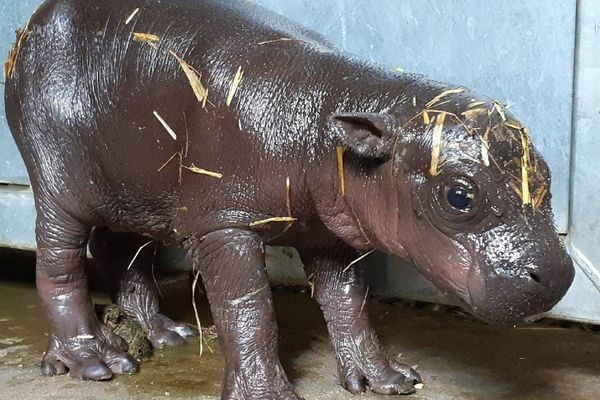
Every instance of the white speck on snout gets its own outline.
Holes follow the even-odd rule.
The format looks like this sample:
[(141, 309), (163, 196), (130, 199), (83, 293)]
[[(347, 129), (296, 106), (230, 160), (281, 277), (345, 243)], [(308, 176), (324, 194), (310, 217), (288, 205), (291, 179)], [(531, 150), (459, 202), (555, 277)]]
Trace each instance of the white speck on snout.
[(94, 339), (94, 335), (84, 334), (83, 335), (79, 335), (75, 338), (78, 340), (89, 340)]

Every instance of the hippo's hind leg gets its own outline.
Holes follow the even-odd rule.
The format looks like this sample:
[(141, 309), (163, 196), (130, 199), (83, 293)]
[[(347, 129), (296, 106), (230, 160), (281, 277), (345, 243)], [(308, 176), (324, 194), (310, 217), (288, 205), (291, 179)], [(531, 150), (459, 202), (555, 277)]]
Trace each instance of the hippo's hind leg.
[(185, 338), (196, 336), (193, 330), (184, 323), (173, 321), (159, 312), (159, 302), (157, 288), (151, 277), (155, 253), (156, 243), (149, 243), (149, 239), (132, 233), (116, 233), (105, 227), (96, 227), (92, 232), (89, 246), (97, 268), (108, 284), (114, 302), (131, 317), (135, 318), (147, 333), (149, 339), (154, 347), (159, 348), (182, 345), (186, 343)]
[(50, 206), (49, 201), (37, 198), (38, 214), (36, 231), (37, 251), (36, 280), (39, 294), (50, 325), (49, 345), (41, 364), (42, 374), (50, 376), (69, 372), (72, 377), (81, 379), (98, 380), (110, 379), (113, 373), (133, 373), (137, 371), (137, 365), (133, 359), (126, 354), (126, 345), (122, 339), (110, 332), (108, 328), (101, 324), (95, 314), (89, 298), (85, 271), (86, 246), (91, 228), (69, 213), (61, 211), (60, 206)]
[(336, 353), (340, 383), (349, 391), (355, 394), (362, 393), (368, 388), (377, 394), (409, 394), (414, 392), (414, 385), (422, 381), (417, 372), (393, 359), (389, 358), (382, 347), (376, 334), (370, 326), (365, 306), (366, 292), (360, 275), (354, 267), (344, 271), (356, 256), (354, 250), (343, 247), (335, 249), (313, 249), (300, 251), (301, 257), (314, 285), (314, 295), (323, 312)]
[(222, 400), (297, 400), (301, 399), (293, 390), (281, 365), (278, 354), (278, 335), (270, 287), (265, 268), (264, 249), (262, 241), (252, 233), (234, 229), (229, 229), (215, 232), (190, 242), (187, 246), (201, 274), (207, 293), (226, 363), (222, 395)]

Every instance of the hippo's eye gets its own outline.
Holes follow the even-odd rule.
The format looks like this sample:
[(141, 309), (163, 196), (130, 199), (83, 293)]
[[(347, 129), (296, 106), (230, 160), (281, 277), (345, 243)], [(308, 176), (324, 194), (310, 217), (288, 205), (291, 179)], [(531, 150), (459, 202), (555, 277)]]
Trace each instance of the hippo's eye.
[(453, 186), (448, 189), (447, 194), (447, 199), (449, 204), (453, 207), (459, 210), (466, 210), (471, 206), (472, 200), (474, 196), (468, 189), (462, 186)]
[(431, 201), (432, 211), (431, 216), (435, 223), (443, 229), (447, 229), (458, 231), (465, 229), (466, 224), (475, 224), (481, 221), (487, 214), (481, 211), (486, 210), (487, 199), (485, 191), (475, 184), (471, 177), (462, 175), (440, 175), (436, 177), (439, 181), (432, 187), (433, 191)]

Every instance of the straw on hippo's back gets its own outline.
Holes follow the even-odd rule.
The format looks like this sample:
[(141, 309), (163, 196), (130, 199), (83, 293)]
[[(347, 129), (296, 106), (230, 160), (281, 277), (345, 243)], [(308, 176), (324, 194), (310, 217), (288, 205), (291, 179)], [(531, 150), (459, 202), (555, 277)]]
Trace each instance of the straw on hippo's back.
[(88, 296), (83, 266), (88, 242), (100, 269), (110, 278), (117, 303), (143, 326), (155, 346), (182, 344), (192, 331), (162, 315), (148, 273), (154, 250), (145, 236), (179, 245), (188, 251), (205, 284), (226, 360), (222, 399), (298, 399), (279, 361), (275, 320), (264, 263), (264, 244), (296, 246), (315, 285), (315, 297), (323, 309), (337, 357), (340, 383), (353, 394), (368, 390), (384, 394), (411, 393), (419, 374), (387, 356), (370, 326), (363, 305), (365, 293), (358, 270), (346, 267), (362, 253), (375, 249), (413, 260), (421, 271), (462, 306), (490, 322), (515, 323), (555, 305), (572, 281), (572, 267), (553, 227), (548, 194), (549, 174), (544, 161), (535, 153), (522, 126), (502, 108), (463, 89), (428, 81), (421, 76), (396, 74), (345, 55), (303, 28), (248, 3), (215, 0), (121, 1), (49, 0), (39, 8), (20, 37), (7, 65), (6, 104), (8, 120), (31, 177), (37, 207), (37, 283), (51, 328), (50, 343), (41, 366), (46, 375), (70, 372), (75, 377), (98, 380), (136, 371), (136, 363), (123, 352), (120, 341), (95, 318)]

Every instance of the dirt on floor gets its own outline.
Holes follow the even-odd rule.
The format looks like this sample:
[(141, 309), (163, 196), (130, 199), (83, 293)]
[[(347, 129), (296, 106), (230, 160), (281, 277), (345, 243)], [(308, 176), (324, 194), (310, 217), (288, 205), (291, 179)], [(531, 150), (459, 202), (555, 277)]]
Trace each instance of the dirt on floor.
[[(425, 381), (425, 387), (409, 398), (417, 400), (536, 399), (586, 400), (600, 398), (600, 336), (591, 330), (569, 329), (545, 323), (523, 328), (505, 329), (490, 327), (442, 307), (404, 302), (393, 302), (371, 299), (369, 306), (373, 322), (388, 350), (409, 365), (417, 365)], [(3, 257), (0, 250), (0, 399), (107, 399), (219, 399), (223, 360), (216, 341), (209, 342), (213, 351), (206, 350), (201, 358), (197, 341), (182, 348), (157, 351), (151, 360), (142, 364), (140, 373), (133, 376), (120, 376), (109, 382), (84, 382), (65, 377), (43, 378), (39, 371), (39, 362), (46, 346), (47, 329), (34, 287), (32, 257)], [(335, 360), (320, 311), (308, 294), (288, 289), (274, 290), (280, 330), (281, 358), (290, 378), (300, 394), (307, 400), (338, 400), (355, 398), (337, 384)], [(166, 315), (193, 323), (189, 280), (169, 278), (160, 282)], [(211, 321), (208, 307), (204, 299), (201, 306), (201, 315), (204, 326), (209, 328)], [(388, 398), (370, 394), (357, 397), (366, 400)], [(106, 294), (93, 297), (96, 302), (107, 302)]]

